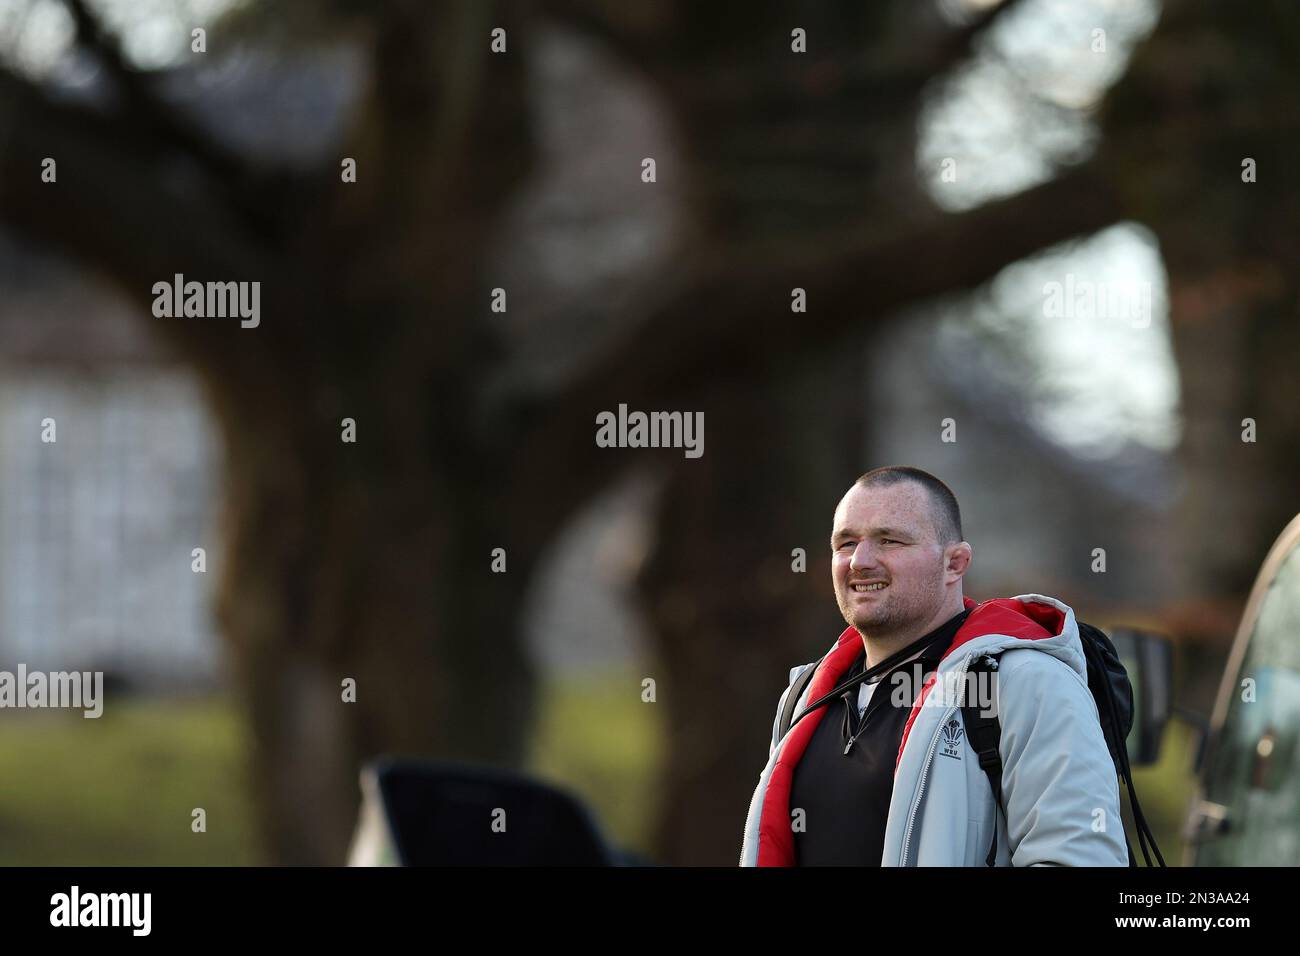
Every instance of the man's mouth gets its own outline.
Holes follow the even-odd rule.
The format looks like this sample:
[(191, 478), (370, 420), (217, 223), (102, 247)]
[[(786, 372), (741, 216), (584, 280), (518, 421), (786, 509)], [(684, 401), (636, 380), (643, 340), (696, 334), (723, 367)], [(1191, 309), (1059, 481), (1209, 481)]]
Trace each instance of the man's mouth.
[(850, 589), (855, 592), (860, 593), (868, 593), (882, 590), (889, 586), (886, 582), (860, 582), (858, 583), (850, 584)]

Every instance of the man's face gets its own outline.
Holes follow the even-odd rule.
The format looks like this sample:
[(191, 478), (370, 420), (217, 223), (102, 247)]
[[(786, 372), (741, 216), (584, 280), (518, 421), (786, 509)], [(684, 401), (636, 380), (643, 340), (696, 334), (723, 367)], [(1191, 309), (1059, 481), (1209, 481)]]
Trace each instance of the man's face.
[(855, 484), (841, 501), (836, 510), (832, 536), (832, 575), (838, 605), (846, 622), (864, 634), (883, 636), (926, 625), (939, 613), (945, 598), (945, 549), (938, 541), (928, 493), (920, 485), (905, 481), (890, 486), (865, 488)]

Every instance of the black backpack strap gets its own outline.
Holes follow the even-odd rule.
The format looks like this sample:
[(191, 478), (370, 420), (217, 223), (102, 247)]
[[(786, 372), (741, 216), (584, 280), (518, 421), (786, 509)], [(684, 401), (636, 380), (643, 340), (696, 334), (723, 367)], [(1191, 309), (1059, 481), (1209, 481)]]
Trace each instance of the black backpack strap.
[[(1119, 778), (1127, 789), (1132, 814), (1146, 865), (1151, 866), (1148, 842), (1161, 867), (1167, 866), (1142, 813), (1132, 779), (1126, 740), (1131, 728), (1134, 713), (1132, 689), (1113, 644), (1103, 631), (1091, 625), (1079, 623), (1080, 637), (1087, 663), (1090, 689), (1097, 704), (1103, 733)], [(1123, 831), (1129, 867), (1138, 866), (1128, 835)], [(1124, 677), (1118, 684), (1114, 675), (1116, 666)], [(1094, 682), (1094, 673), (1103, 678)]]
[[(991, 843), (985, 863), (990, 867), (995, 865), (997, 845), (997, 812), (1002, 809), (1001, 779), (1002, 775), (1002, 763), (1000, 753), (1000, 724), (996, 713), (987, 714), (976, 704), (968, 704), (961, 707), (967, 738), (990, 782), (995, 801), (995, 807)], [(970, 663), (967, 673), (986, 674), (997, 671), (998, 662), (995, 656), (982, 655)]]
[(788, 732), (793, 720), (794, 711), (799, 699), (810, 682), (820, 662), (820, 660), (807, 667), (793, 682), (787, 695), (778, 726), (778, 742)]

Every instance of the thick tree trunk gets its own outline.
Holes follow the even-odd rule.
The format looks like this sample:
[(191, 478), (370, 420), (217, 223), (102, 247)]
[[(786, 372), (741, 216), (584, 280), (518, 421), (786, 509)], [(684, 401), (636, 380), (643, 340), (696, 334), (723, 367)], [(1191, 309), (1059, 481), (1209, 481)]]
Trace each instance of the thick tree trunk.
[[(658, 700), (668, 707), (668, 759), (656, 839), (657, 858), (673, 865), (733, 865), (738, 857), (745, 814), (754, 782), (765, 761), (775, 705), (790, 667), (820, 656), (842, 629), (830, 584), (828, 545), (834, 505), (863, 468), (863, 400), (860, 353), (851, 348), (837, 358), (804, 365), (800, 371), (715, 392), (706, 399), (707, 454), (677, 466), (661, 499), (655, 550), (642, 575), (641, 585), (663, 671), (657, 676)], [(795, 571), (795, 548), (804, 549), (807, 570)]]
[[(519, 613), (537, 546), (512, 536), (500, 506), (510, 481), (500, 468), (511, 436), (485, 428), (484, 382), (499, 353), (485, 330), (493, 278), (487, 273), (492, 231), (530, 167), (532, 152), (521, 58), (490, 60), (486, 47), (492, 12), (469, 3), (436, 8), (399, 4), (386, 8), (375, 37), (373, 82), (346, 149), (357, 162), (356, 183), (339, 183), (336, 167), (318, 182), (315, 205), (296, 207), (264, 270), (263, 326), (227, 345), (235, 367), (221, 366), (201, 347), (190, 352), (212, 395), (225, 440), (225, 564), (217, 611), (253, 733), (252, 773), (267, 856), (276, 863), (342, 863), (356, 819), (359, 768), (381, 752), (516, 765), (523, 759), (534, 696), (532, 671), (522, 642)], [(506, 573), (491, 571), (492, 548), (506, 548)], [(343, 419), (355, 422), (355, 441), (343, 441)], [(518, 24), (509, 8), (496, 12), (510, 29)], [(355, 680), (355, 702), (343, 698), (346, 679)]]
[[(218, 607), (253, 734), (253, 777), (267, 852), (276, 863), (330, 864), (342, 861), (356, 818), (358, 768), (379, 753), (418, 754), (512, 765), (521, 763), (533, 702), (533, 675), (520, 637), (519, 606), (532, 567), (530, 555), (511, 545), (484, 506), (493, 499), (485, 477), (443, 463), (437, 449), (420, 441), (417, 415), (398, 421), (358, 412), (358, 443), (341, 443), (336, 424), (315, 422), (309, 428), (284, 416), (293, 408), (277, 400), (267, 402), (268, 419), (227, 428), (226, 528), (229, 535)], [(491, 572), (491, 548), (507, 547), (507, 573)], [(342, 682), (356, 680), (355, 702), (344, 701)]]
[[(1300, 289), (1294, 277), (1300, 247), (1295, 228), (1300, 202), (1287, 174), (1295, 156), (1297, 103), (1296, 15), (1279, 7), (1258, 17), (1242, 18), (1225, 8), (1182, 0), (1168, 0), (1158, 28), (1140, 48), (1109, 105), (1105, 137), (1111, 177), (1137, 214), (1156, 232), (1169, 277), (1172, 337), (1181, 380), (1184, 432), (1179, 454), (1188, 480), (1180, 505), (1179, 560), (1192, 605), (1176, 613), (1189, 634), (1214, 641), (1224, 648), (1264, 553), (1298, 506), (1294, 490), (1300, 480), (1300, 458), (1294, 454), (1300, 430), (1294, 386), (1298, 339), (1294, 317)], [(1243, 441), (1243, 419), (1255, 419), (1256, 441)], [(1254, 66), (1243, 70), (1223, 50), (1236, 50)], [(1248, 182), (1242, 165), (1248, 157), (1256, 163), (1258, 175)], [(1175, 82), (1169, 64), (1184, 62), (1185, 79)]]

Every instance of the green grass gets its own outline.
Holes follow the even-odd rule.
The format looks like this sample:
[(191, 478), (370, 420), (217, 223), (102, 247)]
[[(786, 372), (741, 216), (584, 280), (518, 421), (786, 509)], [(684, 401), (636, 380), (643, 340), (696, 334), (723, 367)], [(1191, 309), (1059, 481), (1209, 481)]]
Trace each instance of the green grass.
[(542, 689), (539, 721), (533, 739), (530, 769), (545, 781), (562, 786), (582, 798), (593, 811), (606, 837), (623, 850), (632, 850), (648, 856), (662, 778), (658, 771), (665, 741), (660, 704), (641, 702), (641, 671), (593, 674), (545, 684)]
[[(1196, 735), (1187, 723), (1172, 719), (1166, 727), (1158, 763), (1149, 767), (1133, 768), (1133, 782), (1144, 813), (1168, 866), (1182, 866), (1184, 841), (1180, 833), (1187, 809), (1194, 794), (1196, 781), (1192, 775), (1192, 749), (1196, 742)], [(1131, 825), (1128, 830), (1134, 852), (1141, 863), (1142, 855)]]
[[(244, 865), (259, 862), (243, 768), (247, 740), (241, 718), (228, 698), (212, 697), (177, 700), (141, 698), (117, 702), (95, 721), (58, 711), (0, 713), (0, 865)], [(645, 851), (654, 814), (660, 741), (657, 705), (641, 702), (639, 673), (596, 674), (542, 686), (540, 716), (533, 738), (531, 771), (570, 790), (591, 806), (607, 838), (623, 848)], [(207, 811), (207, 833), (191, 832), (191, 811), (198, 806)]]
[[(0, 865), (211, 865), (256, 863), (257, 857), (243, 767), (246, 740), (241, 719), (229, 700), (214, 697), (190, 700), (139, 699), (119, 702), (96, 721), (58, 711), (0, 715)], [(664, 735), (659, 705), (641, 702), (640, 671), (574, 677), (542, 686), (539, 720), (532, 739), (530, 769), (543, 779), (572, 791), (592, 808), (606, 836), (618, 846), (647, 855), (661, 787), (657, 770), (663, 757)], [(1194, 785), (1190, 772), (1191, 732), (1176, 720), (1168, 728), (1159, 765), (1134, 771), (1138, 795), (1168, 863), (1181, 863), (1182, 845), (1178, 832)], [(207, 810), (207, 833), (191, 832), (191, 812), (196, 806)]]
[[(255, 862), (250, 806), (243, 783), (244, 733), (232, 705), (221, 698), (174, 701), (140, 699), (117, 702), (98, 719), (84, 719), (80, 713), (4, 711), (0, 719), (0, 865), (130, 865), (247, 864)], [(206, 810), (206, 833), (191, 832), (193, 808)]]

